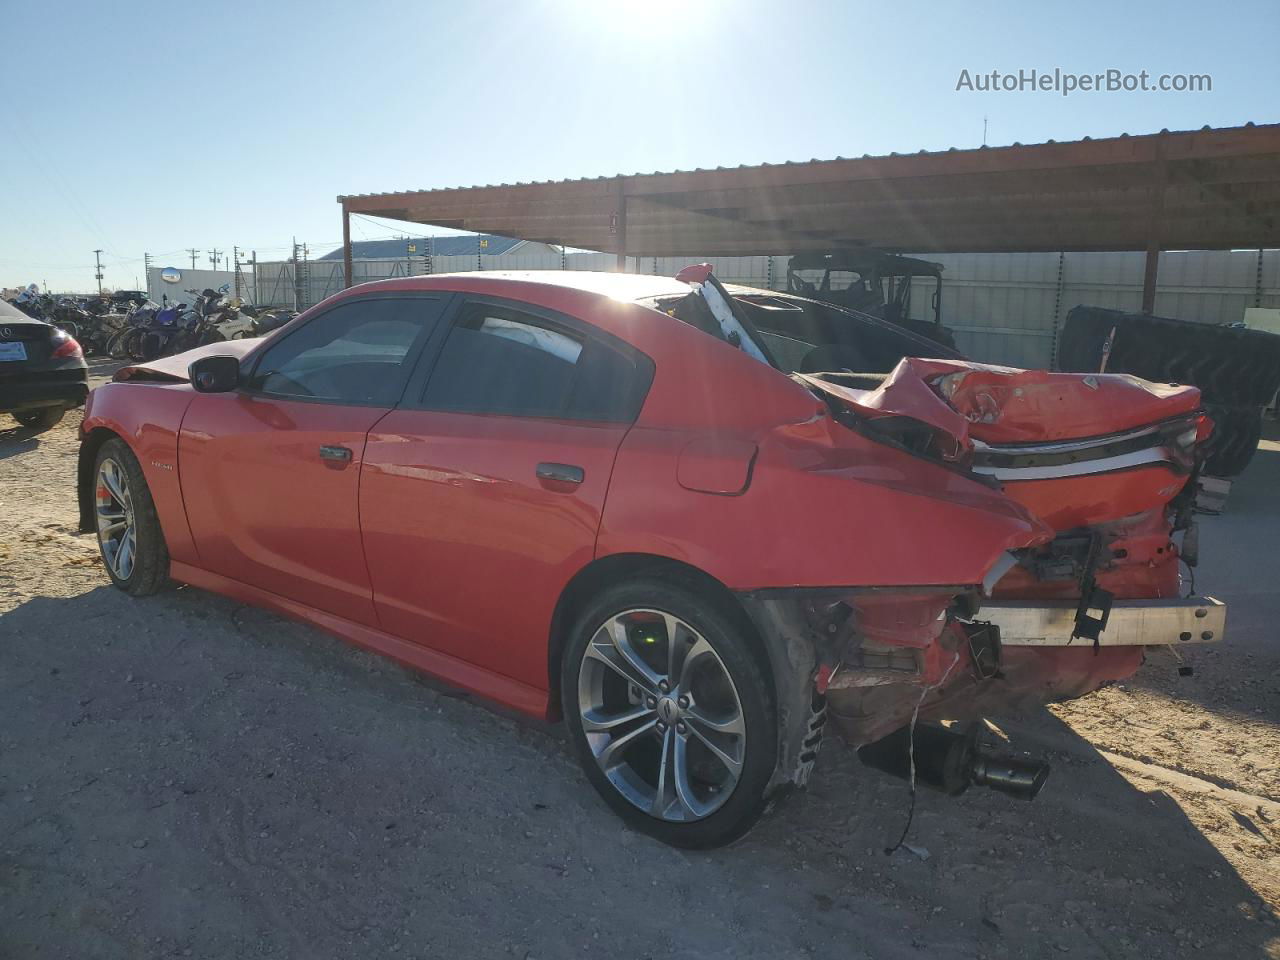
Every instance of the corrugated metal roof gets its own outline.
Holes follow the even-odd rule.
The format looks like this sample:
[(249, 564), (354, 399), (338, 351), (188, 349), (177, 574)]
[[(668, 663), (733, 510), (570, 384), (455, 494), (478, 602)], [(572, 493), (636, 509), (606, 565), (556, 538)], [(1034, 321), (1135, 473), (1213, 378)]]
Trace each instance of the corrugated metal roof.
[(721, 171), (762, 169), (774, 167), (792, 167), (831, 164), (852, 160), (864, 160), (927, 156), (945, 156), (960, 153), (998, 153), (1050, 145), (1061, 146), (1135, 138), (1167, 136), (1209, 132), (1220, 133), (1234, 131), (1270, 128), (1280, 130), (1280, 124), (1257, 124), (1251, 121), (1240, 126), (1216, 128), (1206, 124), (1197, 130), (1171, 131), (1165, 127), (1157, 133), (1139, 134), (1122, 133), (1112, 138), (1095, 138), (1087, 136), (1075, 141), (1059, 141), (1052, 139), (1033, 144), (1012, 143), (1007, 145), (970, 147), (965, 148), (952, 146), (944, 150), (930, 151), (923, 149), (913, 152), (894, 152), (880, 155), (862, 154), (857, 157), (838, 156), (825, 159), (813, 158), (807, 161), (764, 162), (755, 165), (745, 164), (707, 168), (697, 167), (690, 170), (681, 170), (623, 173), (557, 180), (518, 181), (514, 183), (463, 185), (341, 195), (336, 198), (338, 202), (356, 198), (397, 196), (409, 193), (433, 193), (483, 189), (592, 183), (696, 173), (711, 173)]
[[(484, 256), (493, 256), (510, 252), (513, 247), (525, 241), (515, 238), (484, 234), (476, 236), (445, 236), (367, 241), (352, 241), (352, 255), (354, 259), (392, 259), (408, 257), (407, 248), (410, 243), (416, 245), (416, 253), (412, 256), (421, 256), (430, 251), (433, 256), (461, 256), (478, 254)], [(322, 260), (341, 260), (344, 254), (341, 247), (316, 259)], [(487, 245), (481, 246), (480, 241), (487, 241)]]
[(642, 256), (716, 256), (823, 250), (863, 246), (914, 252), (1109, 250), (1144, 249), (1151, 240), (1173, 249), (1246, 247), (1276, 244), (1280, 208), (1280, 124), (1236, 127), (1042, 143), (681, 171), (339, 197), (346, 210), (404, 220)]

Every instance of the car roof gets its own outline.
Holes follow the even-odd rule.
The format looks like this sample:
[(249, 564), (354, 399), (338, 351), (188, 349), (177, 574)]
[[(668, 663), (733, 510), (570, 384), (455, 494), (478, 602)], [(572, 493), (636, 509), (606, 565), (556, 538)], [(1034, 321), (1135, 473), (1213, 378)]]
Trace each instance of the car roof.
[(671, 277), (598, 271), (538, 270), (514, 271), (490, 271), (486, 270), (439, 274), (410, 278), (392, 278), (388, 281), (403, 289), (420, 286), (426, 289), (448, 288), (451, 281), (462, 281), (469, 287), (492, 284), (496, 291), (502, 288), (516, 288), (527, 285), (554, 287), (594, 294), (625, 302), (633, 302), (655, 297), (689, 294), (690, 286)]

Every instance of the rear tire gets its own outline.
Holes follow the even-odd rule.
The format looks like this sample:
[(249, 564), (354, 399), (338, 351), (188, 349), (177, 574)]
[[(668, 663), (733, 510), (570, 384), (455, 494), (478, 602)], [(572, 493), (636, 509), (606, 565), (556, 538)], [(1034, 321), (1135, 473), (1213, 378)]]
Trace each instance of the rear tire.
[(65, 408), (59, 407), (48, 407), (30, 411), (12, 413), (13, 418), (22, 426), (36, 432), (44, 432), (57, 425), (62, 419), (65, 413)]
[(103, 444), (95, 461), (94, 482), (94, 511), (100, 550), (107, 572), (115, 586), (134, 596), (144, 596), (156, 593), (168, 583), (169, 556), (155, 506), (139, 463), (125, 442), (117, 438)]
[(777, 763), (777, 726), (767, 667), (732, 610), (690, 587), (656, 578), (640, 578), (606, 588), (585, 607), (572, 630), (560, 672), (563, 709), (571, 741), (589, 781), (616, 813), (632, 827), (673, 846), (709, 849), (733, 842), (751, 829), (766, 809), (766, 790)]

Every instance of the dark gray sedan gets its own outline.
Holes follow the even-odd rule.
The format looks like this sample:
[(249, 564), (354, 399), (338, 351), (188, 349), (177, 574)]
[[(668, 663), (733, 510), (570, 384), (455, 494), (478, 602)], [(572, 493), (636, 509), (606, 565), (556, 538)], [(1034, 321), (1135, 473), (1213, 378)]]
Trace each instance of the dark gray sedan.
[(27, 316), (10, 303), (0, 300), (0, 414), (10, 413), (22, 426), (38, 431), (47, 430), (58, 423), (67, 409), (83, 405), (88, 394), (87, 369), (79, 343), (64, 331), (44, 321)]

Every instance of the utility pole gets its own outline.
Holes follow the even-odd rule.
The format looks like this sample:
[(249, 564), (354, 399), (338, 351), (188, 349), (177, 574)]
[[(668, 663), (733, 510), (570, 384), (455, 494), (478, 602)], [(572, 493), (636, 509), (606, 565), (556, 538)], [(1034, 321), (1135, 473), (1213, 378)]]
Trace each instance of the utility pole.
[(147, 282), (148, 293), (150, 289), (150, 281), (151, 259), (149, 253), (144, 252), (144, 276)]
[(238, 246), (233, 246), (233, 271), (234, 295), (237, 299), (241, 297), (241, 285), (240, 262), (238, 250)]
[(103, 274), (100, 259), (100, 254), (104, 251), (101, 249), (94, 249), (95, 259), (95, 277), (97, 281), (98, 289), (98, 295), (102, 296), (102, 284)]
[(301, 279), (299, 269), (299, 245), (294, 236), (292, 244), (292, 255), (294, 298), (294, 302), (293, 309), (297, 311), (304, 309), (301, 305), (302, 294)]
[(190, 253), (191, 261), (191, 269), (196, 270), (196, 261), (198, 252), (199, 252), (197, 248), (186, 248), (186, 252)]
[(209, 258), (214, 270), (217, 270), (222, 251), (215, 248), (209, 251)]
[(302, 258), (298, 265), (300, 270), (298, 277), (299, 288), (301, 292), (300, 302), (302, 306), (296, 308), (301, 310), (310, 305), (309, 258), (309, 246), (304, 241), (301, 245)]

